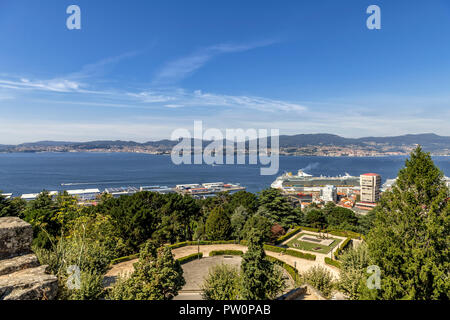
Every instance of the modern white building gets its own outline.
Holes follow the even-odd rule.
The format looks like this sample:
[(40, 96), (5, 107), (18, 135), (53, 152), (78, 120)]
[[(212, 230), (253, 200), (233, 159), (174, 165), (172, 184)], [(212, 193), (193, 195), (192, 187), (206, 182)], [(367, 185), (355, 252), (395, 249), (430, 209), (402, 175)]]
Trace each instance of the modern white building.
[(381, 178), (380, 174), (371, 173), (367, 173), (360, 176), (361, 198), (361, 202), (374, 203), (378, 202), (380, 198)]
[(321, 199), (325, 202), (337, 202), (337, 189), (335, 186), (331, 185), (327, 185), (321, 189)]

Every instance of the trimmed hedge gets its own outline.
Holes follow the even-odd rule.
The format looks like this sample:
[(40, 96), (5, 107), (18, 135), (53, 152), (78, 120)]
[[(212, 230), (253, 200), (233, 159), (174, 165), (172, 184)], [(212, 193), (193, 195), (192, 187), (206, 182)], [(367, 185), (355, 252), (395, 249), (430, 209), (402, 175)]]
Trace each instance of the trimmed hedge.
[(316, 256), (315, 255), (294, 250), (275, 246), (267, 245), (265, 243), (264, 248), (265, 250), (275, 252), (282, 253), (296, 257), (308, 260), (314, 261), (316, 260)]
[(314, 232), (321, 232), (321, 230), (316, 228), (308, 227), (301, 226), (301, 228), (300, 226), (301, 230), (309, 231)]
[(292, 278), (298, 282), (301, 277), (300, 274), (297, 269), (296, 269), (292, 266), (274, 257), (268, 256), (266, 256), (266, 259), (282, 267), (289, 273)]
[(304, 259), (314, 261), (316, 260), (316, 256), (312, 254), (300, 252), (301, 251), (297, 251), (289, 249), (284, 252), (289, 255)]
[(345, 237), (354, 239), (358, 239), (359, 238), (364, 239), (364, 235), (354, 232), (350, 231), (340, 230), (333, 230), (327, 231), (327, 230), (325, 231), (332, 235)]
[(341, 254), (343, 250), (347, 247), (352, 239), (353, 238), (348, 238), (343, 241), (343, 242), (334, 253), (335, 259), (337, 260), (339, 255)]
[(322, 230), (315, 228), (300, 226), (301, 229), (306, 231), (315, 232), (326, 232), (332, 235), (350, 238), (356, 238), (365, 239), (364, 235), (361, 234), (356, 232), (344, 230), (340, 230), (330, 229), (332, 230), (326, 229)]
[(326, 264), (336, 267), (340, 269), (341, 267), (341, 263), (338, 261), (330, 259), (332, 258), (326, 257), (324, 259)]
[(281, 247), (275, 246), (264, 244), (264, 247), (263, 245), (264, 250), (275, 252), (281, 253), (285, 253), (286, 251), (286, 249)]
[(236, 255), (241, 256), (245, 253), (243, 251), (237, 250), (214, 250), (216, 251), (211, 251), (209, 254), (210, 257), (214, 256), (225, 255)]
[(136, 259), (139, 257), (139, 254), (132, 254), (132, 255), (121, 257), (111, 260), (111, 261), (110, 265), (114, 265), (119, 263), (131, 260)]
[(203, 257), (203, 253), (199, 252), (201, 253), (196, 253), (189, 255), (188, 256), (177, 259), (180, 263), (180, 264), (184, 264), (194, 260), (201, 259)]
[(301, 231), (301, 227), (295, 227), (293, 231), (291, 231), (280, 237), (275, 241), (275, 244), (279, 244), (283, 242), (289, 238), (295, 235), (296, 234)]
[(235, 244), (238, 242), (235, 240), (228, 240), (224, 241), (188, 241), (176, 243), (175, 244), (167, 245), (172, 249), (174, 249), (187, 246), (201, 245), (205, 245), (224, 244)]

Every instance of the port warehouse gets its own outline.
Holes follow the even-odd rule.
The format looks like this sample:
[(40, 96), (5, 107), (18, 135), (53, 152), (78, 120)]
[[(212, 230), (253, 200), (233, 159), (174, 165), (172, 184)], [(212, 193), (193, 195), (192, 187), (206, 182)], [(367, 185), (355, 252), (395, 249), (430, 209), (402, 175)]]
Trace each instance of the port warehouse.
[[(164, 194), (172, 193), (187, 194), (191, 195), (196, 198), (204, 198), (213, 196), (220, 192), (228, 192), (232, 193), (247, 189), (237, 184), (219, 182), (214, 182), (216, 183), (192, 184), (180, 184), (173, 188), (166, 186), (152, 186), (130, 187), (123, 187), (105, 188), (102, 192), (99, 188), (87, 189), (69, 190), (53, 191), (49, 191), (50, 196), (56, 196), (61, 192), (67, 192), (68, 195), (75, 196), (80, 201), (94, 201), (102, 194), (109, 194), (114, 197), (119, 197), (123, 195), (131, 195), (139, 192), (148, 191)], [(22, 194), (20, 198), (27, 201), (35, 200), (39, 195), (41, 193), (31, 193), (29, 194)], [(10, 199), (13, 195), (12, 193), (5, 193), (2, 195)]]

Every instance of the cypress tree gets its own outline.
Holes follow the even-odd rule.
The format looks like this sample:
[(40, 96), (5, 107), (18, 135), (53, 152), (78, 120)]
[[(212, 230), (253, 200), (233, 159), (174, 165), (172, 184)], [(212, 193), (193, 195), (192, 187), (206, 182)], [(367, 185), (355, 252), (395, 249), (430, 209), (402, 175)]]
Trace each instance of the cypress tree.
[(274, 299), (285, 287), (285, 282), (282, 273), (275, 268), (274, 264), (266, 259), (266, 255), (263, 248), (263, 243), (259, 233), (253, 230), (249, 232), (248, 239), (248, 251), (243, 256), (241, 267), (241, 275), (242, 279), (241, 290), (241, 295), (243, 299), (250, 300), (255, 300)]

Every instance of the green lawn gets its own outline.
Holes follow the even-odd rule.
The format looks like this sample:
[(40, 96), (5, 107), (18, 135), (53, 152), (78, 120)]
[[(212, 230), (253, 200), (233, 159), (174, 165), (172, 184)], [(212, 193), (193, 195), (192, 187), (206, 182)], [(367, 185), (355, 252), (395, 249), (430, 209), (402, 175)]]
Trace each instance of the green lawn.
[[(330, 239), (334, 240), (331, 244), (330, 246), (320, 245), (322, 244), (317, 244), (309, 242), (302, 241), (296, 240), (302, 237), (303, 235), (307, 235), (312, 237), (316, 237), (315, 236), (307, 233), (300, 233), (295, 236), (295, 238), (287, 243), (287, 246), (291, 248), (303, 250), (318, 253), (327, 254), (338, 245), (343, 240), (331, 237), (327, 238)], [(294, 244), (298, 244), (298, 247), (294, 247)], [(321, 248), (317, 250), (314, 249), (317, 248)]]

